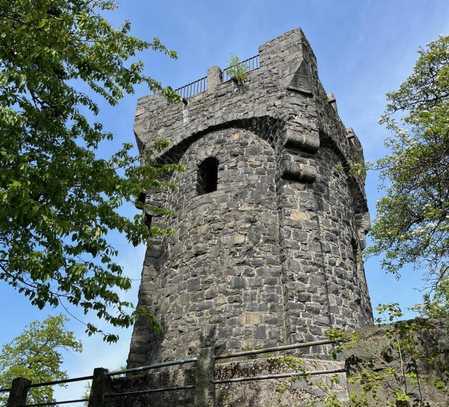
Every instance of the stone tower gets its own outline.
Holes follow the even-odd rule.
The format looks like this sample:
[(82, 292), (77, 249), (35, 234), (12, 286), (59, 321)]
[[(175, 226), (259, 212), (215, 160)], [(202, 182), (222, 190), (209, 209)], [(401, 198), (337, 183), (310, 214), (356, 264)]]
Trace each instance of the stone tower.
[(157, 138), (166, 138), (171, 145), (160, 153), (160, 160), (183, 163), (185, 171), (173, 174), (176, 190), (158, 197), (147, 193), (148, 198), (174, 210), (174, 217), (153, 219), (174, 229), (173, 236), (149, 243), (143, 270), (138, 304), (149, 309), (163, 326), (160, 334), (152, 332), (145, 317), (138, 320), (134, 328), (128, 364), (134, 366), (196, 354), (201, 335), (215, 325), (218, 339), (230, 351), (293, 343), (322, 338), (329, 327), (355, 328), (372, 323), (372, 312), (360, 253), (370, 223), (364, 189), (363, 156), (361, 144), (352, 130), (344, 126), (338, 115), (335, 99), (327, 95), (319, 81), (315, 56), (302, 31), (296, 28), (262, 45), (257, 56), (243, 63), (249, 68), (243, 84), (232, 78), (228, 70), (223, 72), (217, 67), (210, 68), (206, 77), (178, 91), (185, 97), (183, 103), (168, 104), (162, 96), (149, 96), (139, 100), (135, 121), (135, 132), (141, 152), (151, 148)]

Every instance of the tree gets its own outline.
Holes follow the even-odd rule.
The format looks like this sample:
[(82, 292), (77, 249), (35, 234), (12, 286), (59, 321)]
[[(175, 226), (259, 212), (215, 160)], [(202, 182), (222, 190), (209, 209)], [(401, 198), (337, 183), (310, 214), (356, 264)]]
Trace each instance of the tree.
[[(419, 57), (412, 73), (398, 90), (387, 95), (388, 103), (386, 111), (381, 120), (394, 134), (386, 140), (390, 150), (390, 154), (376, 163), (387, 185), (386, 195), (377, 203), (377, 218), (371, 232), (374, 243), (370, 250), (371, 253), (383, 254), (383, 268), (397, 274), (406, 263), (425, 268), (430, 278), (435, 300), (441, 305), (449, 304), (449, 129), (449, 35), (428, 44), (427, 48), (419, 51)], [(432, 303), (431, 297), (426, 296), (427, 306)]]
[[(150, 162), (150, 151), (144, 167), (130, 152), (131, 145), (126, 145), (109, 158), (98, 158), (99, 143), (112, 139), (113, 135), (104, 130), (102, 124), (88, 119), (100, 112), (93, 96), (100, 95), (113, 106), (125, 95), (133, 92), (136, 84), (146, 84), (154, 91), (159, 91), (173, 101), (180, 99), (170, 87), (162, 89), (159, 83), (144, 73), (142, 61), (136, 60), (135, 53), (148, 49), (162, 52), (173, 58), (177, 55), (163, 46), (158, 39), (148, 42), (132, 37), (128, 21), (119, 28), (113, 28), (104, 17), (105, 12), (114, 8), (114, 2), (105, 0), (0, 0), (0, 278), (28, 297), (32, 304), (42, 309), (45, 305), (59, 306), (64, 301), (80, 307), (86, 313), (92, 311), (100, 318), (115, 326), (129, 326), (133, 321), (132, 305), (121, 300), (117, 290), (127, 290), (131, 283), (115, 260), (117, 250), (108, 243), (107, 235), (112, 229), (121, 232), (135, 245), (146, 240), (150, 232), (139, 214), (132, 219), (120, 214), (119, 209), (124, 202), (133, 200), (145, 190), (165, 187), (160, 177), (176, 167)], [(94, 325), (87, 323), (87, 333), (99, 331)], [(117, 336), (105, 333), (105, 340), (117, 340)]]
[[(65, 318), (60, 315), (46, 318), (43, 322), (34, 321), (17, 337), (10, 343), (4, 346), (0, 354), (0, 388), (9, 388), (16, 377), (23, 377), (34, 383), (66, 379), (68, 374), (60, 368), (63, 361), (61, 350), (81, 352), (82, 348), (81, 344), (70, 331), (66, 331), (64, 326)], [(37, 403), (54, 402), (53, 395), (53, 388), (45, 386), (30, 389), (28, 403)], [(5, 401), (5, 395), (0, 395), (0, 401)]]

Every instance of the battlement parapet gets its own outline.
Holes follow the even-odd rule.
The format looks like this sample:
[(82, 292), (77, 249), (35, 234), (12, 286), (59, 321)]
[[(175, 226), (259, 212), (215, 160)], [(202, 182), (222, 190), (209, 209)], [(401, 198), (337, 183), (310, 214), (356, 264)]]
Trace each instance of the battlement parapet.
[[(283, 162), (295, 162), (294, 157), (288, 157), (287, 149), (291, 147), (313, 153), (318, 149), (324, 137), (330, 142), (342, 157), (348, 168), (354, 163), (363, 163), (363, 154), (359, 140), (352, 129), (346, 129), (340, 119), (335, 107), (335, 99), (329, 100), (318, 78), (316, 60), (312, 50), (302, 31), (297, 28), (259, 47), (258, 62), (251, 65), (253, 69), (248, 71), (243, 84), (238, 84), (232, 80), (222, 82), (222, 71), (217, 66), (209, 69), (207, 90), (187, 99), (182, 103), (169, 103), (163, 96), (149, 96), (140, 99), (137, 108), (135, 126), (135, 132), (140, 148), (151, 148), (155, 140), (166, 139), (170, 145), (167, 150), (160, 153), (166, 157), (180, 146), (185, 145), (189, 139), (194, 140), (198, 134), (204, 133), (213, 128), (221, 128), (261, 117), (268, 117), (283, 123), (283, 129), (277, 129), (278, 142), (287, 147), (281, 154), (287, 154), (287, 159)], [(367, 209), (364, 191), (364, 178), (351, 175), (354, 182), (354, 191), (358, 194), (361, 211)], [(303, 178), (301, 163), (289, 165), (288, 174), (297, 173), (299, 178)], [(313, 171), (311, 166), (305, 178), (310, 178)], [(291, 171), (296, 164), (297, 170)]]

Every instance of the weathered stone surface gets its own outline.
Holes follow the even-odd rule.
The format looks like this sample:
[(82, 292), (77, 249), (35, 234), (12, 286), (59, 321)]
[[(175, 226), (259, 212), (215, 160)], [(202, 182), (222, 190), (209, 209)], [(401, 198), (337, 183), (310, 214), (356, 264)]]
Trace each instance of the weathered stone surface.
[[(227, 350), (272, 346), (322, 338), (329, 327), (355, 328), (372, 323), (371, 308), (360, 252), (368, 225), (368, 218), (363, 177), (353, 175), (349, 169), (353, 162), (363, 162), (362, 148), (353, 131), (345, 128), (318, 79), (315, 57), (301, 30), (293, 30), (259, 47), (260, 67), (250, 72), (242, 88), (231, 81), (221, 83), (218, 68), (209, 70), (209, 90), (189, 99), (187, 104), (168, 104), (162, 97), (152, 96), (140, 99), (135, 118), (135, 131), (140, 150), (150, 149), (156, 138), (163, 137), (169, 140), (171, 146), (161, 153), (161, 159), (183, 164), (186, 170), (173, 175), (177, 190), (158, 196), (146, 195), (174, 210), (175, 217), (152, 219), (161, 226), (173, 228), (173, 235), (162, 240), (149, 242), (138, 303), (149, 308), (162, 324), (162, 334), (154, 334), (143, 317), (135, 324), (128, 364), (133, 366), (197, 354), (201, 332), (216, 325), (218, 339)], [(217, 189), (208, 193), (198, 193), (199, 165), (210, 156), (218, 160)]]
[[(334, 393), (341, 401), (348, 400), (346, 376), (343, 372), (326, 374), (280, 378), (229, 383), (218, 383), (214, 386), (211, 406), (224, 407), (245, 407), (249, 406), (280, 407), (310, 405), (318, 407), (324, 407), (325, 399)], [(198, 372), (194, 367), (162, 368), (157, 372), (152, 372), (142, 375), (113, 379), (110, 390), (111, 394), (169, 387), (194, 387), (182, 390), (110, 398), (109, 407), (137, 407), (150, 405), (154, 407), (196, 407), (208, 404), (198, 402), (198, 389), (194, 386), (198, 381)], [(344, 368), (344, 362), (314, 359), (296, 359), (291, 356), (277, 356), (246, 361), (235, 361), (217, 364), (215, 368), (214, 381), (223, 381), (289, 373), (332, 372)], [(211, 377), (205, 377), (206, 383)]]
[[(342, 401), (348, 400), (346, 377), (344, 373), (333, 373), (304, 377), (304, 376), (268, 379), (260, 381), (251, 381), (232, 383), (216, 384), (216, 405), (226, 407), (256, 406), (271, 407), (281, 407), (311, 405), (318, 407), (325, 405), (325, 400), (330, 394), (334, 394)], [(295, 372), (312, 372), (337, 371), (345, 367), (343, 362), (313, 359), (302, 359), (298, 364), (292, 356), (280, 357), (260, 358), (252, 361), (240, 362), (234, 362), (218, 365), (216, 373), (216, 380), (222, 380), (237, 379), (243, 377), (272, 376)]]
[[(327, 352), (336, 351), (337, 360), (331, 360), (303, 357), (310, 353), (305, 349), (287, 350), (256, 355), (241, 355), (223, 358), (224, 346), (215, 346), (215, 337), (212, 332), (202, 341), (197, 356), (198, 362), (149, 370), (144, 374), (131, 375), (107, 380), (105, 386), (107, 405), (111, 407), (141, 407), (150, 405), (154, 407), (196, 407), (205, 405), (220, 407), (265, 407), (310, 406), (321, 407), (328, 406), (334, 397), (345, 405), (364, 405), (372, 407), (396, 405), (406, 406), (447, 407), (449, 401), (448, 390), (445, 386), (449, 361), (449, 319), (431, 320), (416, 319), (389, 325), (364, 327), (351, 333), (353, 340), (342, 345), (340, 349), (334, 345), (322, 345)], [(395, 402), (397, 390), (405, 390), (411, 402), (401, 404)], [(244, 323), (259, 324), (259, 314), (247, 313), (242, 316)], [(350, 396), (352, 403), (347, 402)]]

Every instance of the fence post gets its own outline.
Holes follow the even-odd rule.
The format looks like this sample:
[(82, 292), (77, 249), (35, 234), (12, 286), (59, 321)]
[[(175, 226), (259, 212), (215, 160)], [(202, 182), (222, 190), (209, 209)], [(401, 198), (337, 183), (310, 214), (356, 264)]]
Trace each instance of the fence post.
[(27, 379), (19, 377), (13, 380), (7, 404), (7, 407), (22, 407), (26, 405), (27, 396), (29, 388), (32, 382)]
[(213, 384), (215, 372), (215, 330), (213, 329), (209, 335), (204, 339), (202, 340), (202, 344), (196, 364), (196, 378), (194, 400), (194, 407), (215, 407), (215, 384)]
[(102, 407), (106, 406), (105, 401), (105, 394), (108, 387), (109, 381), (108, 370), (103, 368), (95, 368), (94, 371), (92, 384), (89, 398), (88, 407)]

